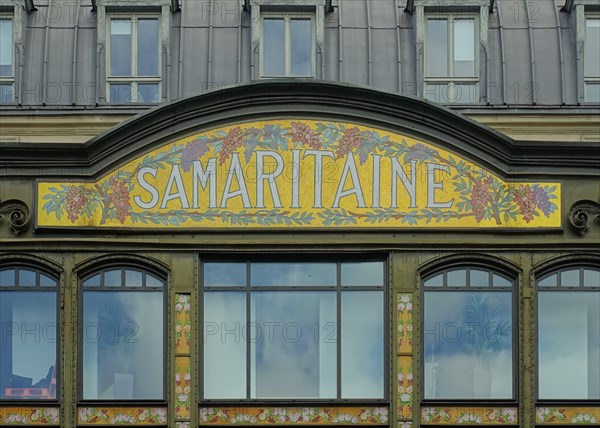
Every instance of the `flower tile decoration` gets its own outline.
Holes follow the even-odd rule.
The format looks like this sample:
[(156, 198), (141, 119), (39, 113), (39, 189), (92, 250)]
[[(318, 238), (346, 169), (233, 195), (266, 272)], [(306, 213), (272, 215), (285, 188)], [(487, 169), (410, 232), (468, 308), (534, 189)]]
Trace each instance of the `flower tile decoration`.
[(414, 406), (413, 401), (413, 376), (412, 357), (404, 357), (398, 357), (397, 393), (398, 395), (398, 417), (401, 419), (409, 419), (413, 417)]
[(600, 406), (596, 406), (594, 407), (538, 407), (536, 410), (536, 423), (547, 425), (571, 425), (594, 426), (600, 426)]
[(82, 407), (78, 409), (78, 422), (79, 426), (99, 425), (132, 426), (163, 425), (167, 423), (167, 409), (158, 407), (154, 408), (116, 407), (106, 407), (102, 408), (90, 407)]
[(188, 294), (176, 294), (175, 313), (175, 331), (176, 353), (181, 354), (189, 354), (191, 349), (190, 341), (191, 339), (191, 320), (190, 313), (191, 305), (190, 307), (191, 296)]
[(389, 411), (387, 407), (283, 407), (222, 408), (200, 408), (200, 425), (292, 425), (296, 424), (309, 425), (388, 425)]
[(397, 293), (397, 351), (400, 353), (408, 353), (412, 352), (413, 338), (413, 312), (412, 293)]
[(40, 407), (36, 408), (30, 407), (6, 407), (4, 408), (0, 408), (0, 423), (2, 426), (37, 425), (45, 426), (52, 425), (58, 425), (60, 422), (60, 410), (56, 407)]
[(459, 407), (437, 407), (427, 406), (421, 408), (421, 422), (431, 425), (509, 425), (513, 426), (518, 424), (518, 415), (517, 408), (507, 407), (473, 407), (469, 408)]

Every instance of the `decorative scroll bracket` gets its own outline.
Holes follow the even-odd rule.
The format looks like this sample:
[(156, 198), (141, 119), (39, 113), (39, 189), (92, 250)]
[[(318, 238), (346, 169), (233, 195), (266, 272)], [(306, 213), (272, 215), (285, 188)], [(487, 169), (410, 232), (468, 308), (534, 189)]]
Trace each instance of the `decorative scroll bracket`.
[(570, 209), (568, 215), (569, 221), (571, 226), (580, 236), (584, 236), (587, 232), (590, 226), (590, 223), (594, 221), (600, 222), (600, 203), (589, 200), (582, 200), (573, 204)]
[(28, 206), (22, 201), (13, 199), (0, 202), (0, 222), (3, 220), (8, 222), (8, 227), (15, 235), (19, 235), (22, 231), (26, 229), (30, 222), (30, 212)]

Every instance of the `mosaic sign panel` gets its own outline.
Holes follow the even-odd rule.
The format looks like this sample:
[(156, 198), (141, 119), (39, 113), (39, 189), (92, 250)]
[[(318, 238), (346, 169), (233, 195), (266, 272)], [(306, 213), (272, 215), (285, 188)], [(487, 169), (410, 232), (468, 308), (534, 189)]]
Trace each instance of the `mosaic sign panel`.
[(404, 135), (350, 123), (301, 120), (271, 120), (221, 127), (169, 143), (123, 165), (93, 182), (55, 182), (39, 181), (37, 185), (37, 227), (150, 228), (300, 228), (469, 228), (555, 228), (561, 226), (561, 184), (549, 182), (506, 182), (486, 169), (439, 147)]

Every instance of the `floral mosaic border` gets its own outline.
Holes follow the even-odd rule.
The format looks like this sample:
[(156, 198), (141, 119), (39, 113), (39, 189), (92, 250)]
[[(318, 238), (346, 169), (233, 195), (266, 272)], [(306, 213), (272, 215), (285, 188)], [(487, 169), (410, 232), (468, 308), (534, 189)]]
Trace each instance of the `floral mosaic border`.
[(36, 408), (24, 407), (6, 407), (4, 408), (0, 408), (0, 423), (2, 426), (21, 425), (40, 425), (44, 426), (51, 425), (58, 425), (60, 422), (60, 409), (56, 407), (40, 407)]
[(414, 410), (413, 395), (413, 374), (412, 357), (402, 357), (398, 357), (397, 394), (398, 392), (398, 418), (403, 419), (412, 419)]
[(163, 425), (167, 423), (167, 408), (137, 408), (129, 407), (125, 408), (119, 407), (102, 408), (92, 407), (82, 407), (78, 409), (78, 425), (107, 425), (130, 426)]
[(191, 413), (191, 362), (189, 357), (176, 357), (175, 388), (175, 413), (177, 419), (183, 419), (187, 420), (190, 419)]
[(583, 425), (590, 426), (590, 424), (594, 424), (600, 427), (600, 407), (538, 407), (536, 410), (536, 423), (548, 425)]
[(189, 354), (191, 349), (191, 329), (190, 310), (191, 308), (190, 304), (191, 296), (188, 294), (176, 294), (175, 313), (175, 345), (176, 353), (181, 354)]
[(413, 345), (413, 297), (412, 293), (397, 293), (397, 351), (400, 353), (411, 353)]
[(498, 425), (504, 424), (513, 425), (518, 423), (518, 411), (516, 407), (434, 407), (421, 407), (421, 422), (433, 425)]
[(387, 425), (389, 420), (389, 409), (385, 407), (266, 407), (256, 407), (240, 408), (236, 407), (222, 408), (200, 408), (200, 425), (290, 425), (300, 423), (306, 425)]

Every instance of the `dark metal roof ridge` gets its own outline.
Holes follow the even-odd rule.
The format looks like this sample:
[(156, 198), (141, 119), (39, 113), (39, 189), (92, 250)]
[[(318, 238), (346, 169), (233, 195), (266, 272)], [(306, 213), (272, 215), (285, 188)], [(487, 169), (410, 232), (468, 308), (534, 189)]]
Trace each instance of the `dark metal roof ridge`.
[(40, 169), (50, 176), (89, 178), (107, 172), (116, 165), (137, 156), (151, 148), (203, 129), (235, 122), (263, 119), (267, 117), (289, 117), (293, 115), (351, 121), (406, 133), (444, 147), (490, 169), (508, 179), (525, 176), (600, 175), (600, 150), (593, 150), (594, 144), (583, 143), (555, 144), (543, 146), (526, 142), (518, 142), (451, 109), (420, 99), (377, 90), (370, 87), (334, 82), (317, 81), (310, 79), (286, 79), (253, 82), (195, 95), (158, 106), (128, 119), (83, 144), (29, 144), (5, 143), (0, 145), (0, 177), (15, 174), (31, 176), (40, 175)]

